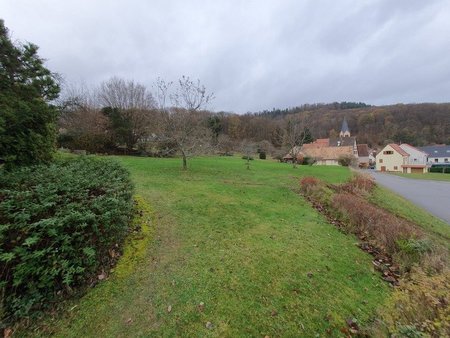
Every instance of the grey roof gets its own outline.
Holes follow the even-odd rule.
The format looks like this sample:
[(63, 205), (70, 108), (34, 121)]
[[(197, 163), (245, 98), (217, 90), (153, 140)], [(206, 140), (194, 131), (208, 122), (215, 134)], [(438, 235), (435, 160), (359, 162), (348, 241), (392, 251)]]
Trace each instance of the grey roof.
[(330, 138), (329, 141), (329, 145), (330, 147), (347, 146), (354, 146), (356, 142), (356, 138), (354, 137), (340, 137), (336, 138)]
[(426, 153), (431, 157), (443, 157), (450, 158), (450, 145), (435, 145), (431, 146), (417, 147), (417, 148)]
[(349, 132), (350, 132), (346, 118), (344, 116), (343, 124), (342, 122), (341, 132), (344, 133), (348, 131)]

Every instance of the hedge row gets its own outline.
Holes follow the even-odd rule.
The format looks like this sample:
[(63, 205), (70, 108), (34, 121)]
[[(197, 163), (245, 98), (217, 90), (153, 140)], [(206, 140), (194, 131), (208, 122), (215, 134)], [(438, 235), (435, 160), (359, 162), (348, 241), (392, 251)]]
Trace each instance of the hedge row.
[(3, 323), (29, 316), (35, 311), (47, 307), (58, 298), (85, 284), (100, 270), (107, 267), (116, 255), (114, 251), (124, 239), (133, 210), (132, 194), (133, 190), (128, 172), (114, 161), (83, 157), (73, 159), (62, 160), (47, 166), (43, 165), (19, 169), (13, 172), (0, 172), (0, 314)]
[(450, 166), (432, 166), (429, 170), (429, 172), (436, 173), (449, 173), (450, 175)]

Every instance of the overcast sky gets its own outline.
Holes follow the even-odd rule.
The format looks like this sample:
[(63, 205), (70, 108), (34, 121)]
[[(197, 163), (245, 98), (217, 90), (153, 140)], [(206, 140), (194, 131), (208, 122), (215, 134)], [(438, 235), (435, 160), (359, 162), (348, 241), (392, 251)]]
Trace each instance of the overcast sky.
[(175, 81), (183, 74), (199, 80), (217, 97), (209, 109), (240, 112), (289, 107), (307, 103), (342, 101), (361, 101), (376, 105), (404, 102), (448, 102), (450, 94), (450, 1), (444, 0), (365, 0), (285, 0), (234, 1), (144, 0), (0, 0), (0, 14), (15, 40), (32, 42), (40, 46), (40, 55), (48, 60), (47, 65), (51, 70), (62, 74), (67, 82), (95, 85), (115, 75), (140, 82), (150, 87), (157, 77)]

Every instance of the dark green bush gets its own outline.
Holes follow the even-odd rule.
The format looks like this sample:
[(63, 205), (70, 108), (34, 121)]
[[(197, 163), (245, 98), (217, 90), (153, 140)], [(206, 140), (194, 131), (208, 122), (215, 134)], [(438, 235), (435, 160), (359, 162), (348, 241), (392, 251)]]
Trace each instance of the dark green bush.
[(0, 172), (0, 314), (4, 323), (32, 315), (37, 310), (44, 309), (59, 297), (63, 297), (78, 287), (87, 283), (100, 270), (109, 266), (115, 255), (113, 251), (125, 237), (133, 209), (132, 196), (132, 185), (127, 171), (114, 161), (87, 157), (80, 157), (73, 159), (60, 160), (47, 166), (43, 165), (23, 168), (12, 172)]
[(450, 173), (450, 165), (433, 165), (429, 170), (429, 172), (438, 173)]
[(255, 159), (251, 156), (244, 156), (246, 155), (242, 156), (242, 159), (247, 160), (253, 160)]
[(347, 167), (350, 166), (354, 166), (356, 163), (356, 158), (350, 155), (341, 155), (340, 157), (339, 155), (338, 161), (339, 165)]

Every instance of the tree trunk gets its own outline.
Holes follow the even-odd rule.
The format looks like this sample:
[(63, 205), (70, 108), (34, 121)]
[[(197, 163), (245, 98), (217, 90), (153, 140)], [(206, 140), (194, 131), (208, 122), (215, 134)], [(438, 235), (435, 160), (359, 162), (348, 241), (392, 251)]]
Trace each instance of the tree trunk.
[(183, 166), (183, 170), (187, 170), (187, 160), (186, 156), (184, 152), (182, 152)]

